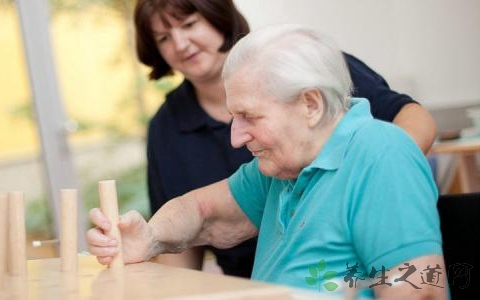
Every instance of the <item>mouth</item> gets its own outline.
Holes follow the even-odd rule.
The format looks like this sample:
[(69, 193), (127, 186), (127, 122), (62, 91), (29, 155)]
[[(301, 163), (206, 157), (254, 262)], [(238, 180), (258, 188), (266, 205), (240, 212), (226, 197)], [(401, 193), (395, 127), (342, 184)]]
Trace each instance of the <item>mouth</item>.
[(250, 150), (250, 151), (254, 157), (258, 157), (262, 154), (264, 150)]
[(200, 52), (196, 52), (194, 53), (189, 55), (183, 58), (183, 61), (188, 61), (192, 60), (196, 57), (197, 57)]

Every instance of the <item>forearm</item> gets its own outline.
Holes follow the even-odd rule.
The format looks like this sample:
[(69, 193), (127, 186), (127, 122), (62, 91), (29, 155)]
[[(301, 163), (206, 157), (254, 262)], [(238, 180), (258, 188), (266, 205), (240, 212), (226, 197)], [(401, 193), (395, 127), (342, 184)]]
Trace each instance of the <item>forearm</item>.
[(150, 219), (149, 224), (153, 232), (154, 240), (148, 259), (161, 253), (178, 253), (195, 246), (210, 245), (220, 248), (229, 248), (257, 234), (257, 230), (240, 209), (231, 195), (227, 181), (223, 180), (208, 186), (195, 190), (168, 202)]
[(157, 211), (152, 217), (148, 223), (152, 229), (153, 235), (153, 245), (151, 245), (148, 259), (163, 253), (179, 253), (191, 247), (196, 243), (199, 243), (198, 238), (199, 233), (202, 227), (202, 215), (195, 199), (186, 194), (180, 197), (170, 200)]
[(392, 122), (401, 127), (410, 135), (425, 154), (429, 151), (436, 137), (437, 129), (435, 121), (428, 111), (420, 105), (413, 103), (411, 103), (406, 105), (402, 108)]

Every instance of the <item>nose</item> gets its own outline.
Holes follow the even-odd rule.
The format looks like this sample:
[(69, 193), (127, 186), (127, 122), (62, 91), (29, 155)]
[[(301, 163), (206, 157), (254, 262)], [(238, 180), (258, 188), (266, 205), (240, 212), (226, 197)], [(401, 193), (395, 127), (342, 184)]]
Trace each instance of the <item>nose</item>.
[(248, 142), (252, 140), (252, 136), (249, 132), (248, 134), (246, 121), (241, 118), (234, 117), (232, 121), (231, 130), (231, 143), (234, 148), (239, 148), (246, 144)]
[(173, 32), (172, 33), (172, 38), (174, 42), (175, 49), (180, 52), (186, 50), (188, 47), (189, 43), (188, 38), (185, 32), (181, 31), (182, 30), (178, 30)]

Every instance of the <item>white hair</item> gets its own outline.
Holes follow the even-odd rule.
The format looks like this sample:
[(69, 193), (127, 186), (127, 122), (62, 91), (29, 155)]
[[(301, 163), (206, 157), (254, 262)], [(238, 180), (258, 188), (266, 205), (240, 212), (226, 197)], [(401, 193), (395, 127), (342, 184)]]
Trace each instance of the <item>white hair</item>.
[(302, 25), (288, 24), (272, 25), (253, 31), (240, 40), (231, 50), (224, 64), (222, 76), (226, 81), (233, 74), (241, 69), (255, 74), (259, 85), (263, 91), (273, 95), (276, 100), (285, 102), (294, 101), (305, 90), (314, 88), (320, 91), (324, 99), (325, 113), (322, 120), (327, 121), (332, 119), (340, 112), (348, 110), (352, 87), (352, 83), (344, 56), (334, 42), (326, 36), (312, 29)]

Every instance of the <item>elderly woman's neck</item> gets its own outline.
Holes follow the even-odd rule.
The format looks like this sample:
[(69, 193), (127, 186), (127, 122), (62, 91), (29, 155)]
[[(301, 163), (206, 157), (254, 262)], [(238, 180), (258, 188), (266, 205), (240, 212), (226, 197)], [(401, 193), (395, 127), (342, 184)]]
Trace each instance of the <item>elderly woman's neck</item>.
[(314, 134), (317, 138), (314, 139), (314, 144), (312, 148), (312, 152), (310, 154), (311, 159), (310, 164), (316, 158), (330, 138), (343, 117), (344, 117), (345, 113), (341, 112), (333, 119), (328, 122), (323, 124), (319, 124), (319, 125), (316, 129), (316, 133)]
[(305, 149), (303, 153), (304, 162), (300, 164), (298, 169), (290, 170), (290, 172), (286, 172), (279, 178), (284, 179), (293, 180), (297, 178), (303, 169), (310, 165), (317, 157), (329, 139), (332, 135), (335, 129), (345, 114), (343, 112), (336, 117), (332, 120), (326, 123), (320, 125), (313, 130), (311, 137), (311, 143), (307, 146), (301, 148)]

